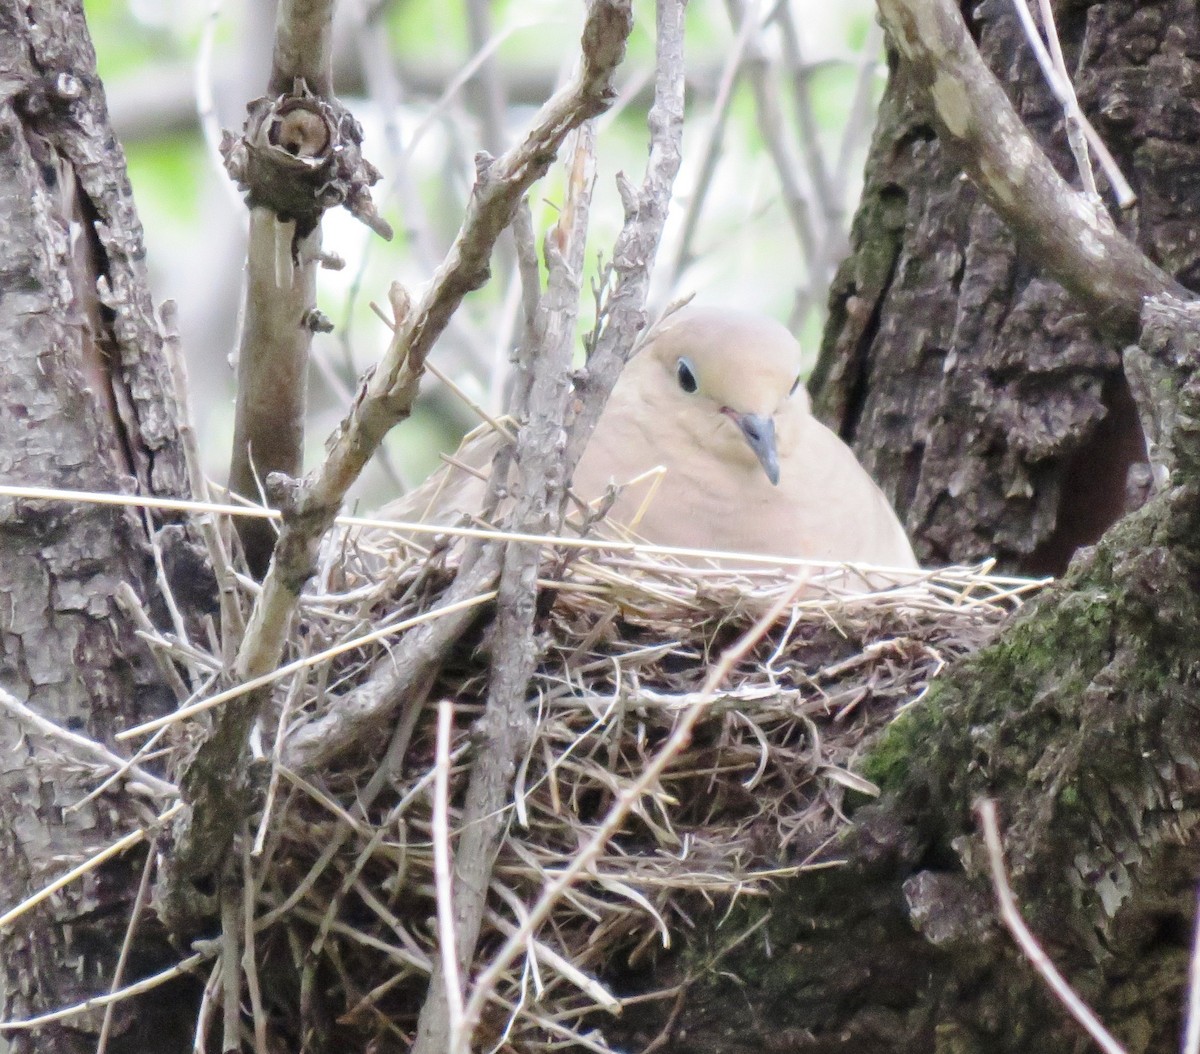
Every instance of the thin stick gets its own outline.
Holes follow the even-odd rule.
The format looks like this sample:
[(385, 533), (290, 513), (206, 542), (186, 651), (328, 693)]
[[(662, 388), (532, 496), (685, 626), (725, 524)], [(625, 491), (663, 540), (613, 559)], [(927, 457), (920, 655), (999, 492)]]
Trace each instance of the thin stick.
[(1125, 1050), (1105, 1028), (1093, 1011), (1072, 989), (1051, 961), (1023, 920), (1006, 875), (1003, 848), (997, 818), (996, 803), (990, 799), (983, 799), (975, 807), (983, 829), (994, 886), (1002, 918), (1026, 958), (1042, 977), (1065, 1008), (1107, 1054), (1126, 1054)]
[(17, 1020), (0, 1021), (0, 1033), (31, 1030), (88, 1013), (145, 993), (186, 973), (215, 955), (217, 949), (213, 946), (192, 955), (173, 966), (117, 991), (95, 997), (74, 1005), (34, 1017)]
[[(1022, 26), (1049, 87), (1063, 108), (1067, 123), (1069, 140), (1072, 123), (1081, 130), (1100, 161), (1120, 207), (1126, 210), (1136, 202), (1136, 195), (1124, 177), (1107, 147), (1080, 108), (1064, 62), (1059, 70), (1036, 26), (1026, 0), (1013, 0)], [(1089, 161), (1085, 151), (1075, 153), (1085, 191), (1095, 198), (1097, 192)], [(1058, 52), (1058, 60), (1062, 60), (1052, 17), (1047, 24), (1047, 32)], [(1048, 5), (1043, 4), (1043, 17), (1048, 10)]]
[(452, 879), (449, 845), (448, 790), (450, 766), (450, 741), (453, 717), (453, 705), (448, 699), (438, 702), (438, 710), (432, 828), (438, 932), (452, 1050), (457, 1049), (456, 1043), (464, 1042), (463, 991), (457, 962)]
[(1076, 162), (1085, 192), (1094, 197), (1099, 197), (1091, 164), (1086, 137), (1080, 118), (1080, 109), (1070, 73), (1067, 69), (1052, 10), (1047, 0), (1039, 0), (1039, 8), (1047, 41), (1056, 71), (1070, 95), (1070, 104), (1064, 107), (1064, 114), (1068, 143)]
[[(139, 759), (150, 760), (161, 755), (165, 750), (157, 754), (153, 752), (161, 736), (160, 732), (152, 736), (133, 753), (132, 757), (89, 791), (82, 799), (66, 808), (65, 812), (72, 812), (85, 806), (107, 792), (109, 788), (124, 780), (127, 773), (135, 766)], [(129, 789), (138, 788), (138, 782), (132, 781), (129, 785)], [(170, 797), (180, 797), (177, 789)]]
[(874, 105), (872, 87), (882, 50), (882, 31), (878, 20), (872, 20), (868, 29), (867, 38), (859, 55), (855, 81), (855, 89), (845, 122), (834, 170), (833, 183), (834, 187), (845, 187), (849, 178), (851, 165), (857, 158), (859, 145), (874, 126)]
[[(920, 581), (929, 575), (929, 571), (871, 565), (855, 565), (844, 562), (671, 546), (600, 538), (584, 538), (431, 524), (422, 522), (354, 516), (337, 516), (334, 522), (341, 526), (392, 531), (401, 534), (416, 534), (507, 542), (529, 542), (548, 546), (645, 556), (665, 556), (691, 560), (733, 561), (758, 564), (775, 568), (853, 569), (857, 567), (895, 577), (899, 583)], [(200, 502), (144, 496), (20, 486), (0, 485), (0, 497), (66, 501), (201, 513), (212, 512), (233, 516), (247, 516), (276, 520), (283, 518), (279, 510), (265, 507)], [(1021, 579), (1013, 577), (1009, 581), (1045, 583), (1050, 579)]]
[(509, 427), (500, 419), (490, 414), (449, 376), (446, 372), (437, 367), (431, 359), (427, 359), (425, 363), (425, 369), (444, 385), (472, 411), (493, 428), (507, 443), (512, 444), (516, 442), (516, 438)]
[(297, 698), (301, 691), (302, 679), (298, 678), (291, 685), (276, 723), (276, 729), (271, 756), (271, 769), (261, 817), (258, 824), (255, 838), (250, 853), (252, 857), (258, 857), (262, 854), (274, 812), (274, 805), (277, 794), (283, 757), (283, 747), (292, 714), (297, 704)]
[[(164, 304), (162, 311), (164, 324), (168, 337), (164, 341), (164, 354), (168, 365), (177, 406), (178, 428), (192, 495), (196, 500), (204, 500), (209, 496), (190, 403), (190, 388), (185, 357), (180, 346), (175, 305)], [(207, 550), (219, 590), (223, 646), (229, 649), (244, 631), (244, 621), (238, 599), (237, 579), (223, 539), (211, 514), (199, 517), (199, 530)], [(221, 180), (226, 187), (233, 188), (229, 180)], [(208, 22), (210, 27), (215, 26), (215, 17)]]
[(208, 1034), (215, 998), (220, 985), (221, 963), (218, 954), (204, 986), (197, 1012), (193, 1043), (193, 1054), (208, 1054)]
[(1200, 1054), (1200, 894), (1198, 892), (1192, 953), (1189, 966), (1189, 979), (1187, 1012), (1184, 1043), (1181, 1054)]
[(113, 753), (101, 744), (79, 734), (62, 728), (22, 703), (4, 689), (0, 688), (0, 706), (23, 724), (46, 736), (60, 741), (68, 745), (76, 756), (108, 769), (119, 771), (125, 768), (132, 778), (144, 786), (149, 793), (159, 797), (170, 799), (179, 797), (179, 790), (175, 785), (144, 770), (127, 759)]
[(257, 969), (256, 932), (254, 916), (256, 895), (258, 885), (255, 879), (251, 850), (247, 840), (243, 835), (242, 844), (242, 879), (241, 883), (242, 905), (241, 917), (242, 925), (242, 967), (251, 1008), (255, 1046), (255, 1054), (268, 1054), (267, 1021)]
[(220, 899), (221, 943), (222, 1051), (232, 1052), (240, 1050), (241, 956), (240, 950), (239, 899), (232, 883), (223, 880)]
[[(115, 968), (109, 995), (119, 990), (141, 916), (149, 897), (150, 880), (155, 864), (155, 853), (152, 846), (144, 863), (138, 888)], [(105, 1054), (111, 1032), (115, 1003), (110, 1003), (105, 1008), (101, 1029), (97, 1042), (96, 1054)]]
[(456, 603), (438, 607), (364, 635), (346, 640), (328, 649), (293, 661), (265, 674), (248, 680), (208, 698), (151, 721), (117, 733), (116, 738), (122, 740), (135, 738), (190, 718), (254, 690), (263, 687), (299, 670), (319, 665), (329, 659), (405, 631), (411, 628), (468, 608), (479, 606), (495, 599), (497, 593), (493, 590)]
[(193, 93), (197, 118), (201, 128), (206, 148), (206, 155), (231, 206), (233, 214), (243, 217), (243, 229), (245, 212), (243, 198), (227, 175), (220, 149), (222, 134), (221, 121), (217, 114), (213, 90), (213, 52), (221, 10), (221, 0), (212, 0), (198, 38), (193, 81)]
[[(918, 582), (927, 578), (931, 571), (873, 565), (857, 565), (845, 562), (661, 545), (602, 538), (586, 538), (517, 532), (475, 527), (460, 527), (371, 517), (339, 516), (333, 521), (342, 526), (502, 542), (528, 542), (567, 548), (650, 556), (664, 556), (688, 559), (755, 563), (775, 568), (801, 568), (867, 570), (895, 576), (902, 582)], [(282, 516), (279, 510), (259, 506), (227, 505), (171, 499), (47, 488), (0, 485), (0, 497), (14, 497), (35, 500), (56, 500), (198, 512), (214, 512), (234, 516), (247, 516), (277, 520)], [(1013, 577), (1008, 581), (1044, 584), (1052, 579), (1021, 579)]]
[[(148, 640), (158, 639), (157, 630), (129, 582), (123, 581), (118, 584), (114, 594), (114, 599), (121, 610), (134, 624)], [(191, 688), (185, 683), (170, 654), (163, 647), (152, 647), (151, 653), (157, 667), (175, 696), (177, 703), (186, 699), (191, 693)]]
[(187, 624), (175, 600), (171, 582), (167, 575), (160, 543), (151, 517), (148, 510), (143, 509), (142, 514), (150, 551), (155, 566), (159, 597), (165, 606), (173, 624), (176, 636), (188, 651), (192, 649)]

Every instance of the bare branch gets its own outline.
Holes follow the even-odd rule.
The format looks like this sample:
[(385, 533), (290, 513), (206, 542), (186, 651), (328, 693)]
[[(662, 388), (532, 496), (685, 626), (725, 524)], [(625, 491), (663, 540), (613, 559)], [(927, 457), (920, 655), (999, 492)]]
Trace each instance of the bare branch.
[(0, 1034), (38, 1029), (58, 1021), (68, 1020), (131, 999), (137, 995), (150, 991), (174, 979), (185, 975), (213, 957), (214, 951), (210, 947), (193, 954), (176, 964), (126, 987), (101, 996), (94, 997), (80, 1003), (26, 1019), (0, 1021)]
[(858, 149), (867, 136), (868, 131), (874, 124), (874, 98), (872, 89), (876, 78), (882, 46), (882, 32), (878, 20), (872, 20), (868, 30), (867, 39), (856, 62), (855, 90), (847, 113), (832, 179), (835, 187), (844, 187), (850, 175), (850, 167), (856, 157)]
[[(574, 396), (579, 404), (562, 454), (563, 429), (571, 394), (568, 379), (592, 181), (590, 143), (581, 135), (570, 182), (571, 192), (558, 229), (546, 238), (550, 280), (537, 312), (537, 350), (528, 349), (521, 366), (532, 377), (517, 389), (528, 394), (529, 421), (519, 434), (517, 454), (518, 498), (511, 522), (514, 530), (553, 529), (561, 522), (564, 487), (582, 449), (585, 435), (598, 415), (643, 320), (650, 265), (660, 240), (672, 183), (678, 168), (683, 86), (683, 5), (676, 0), (658, 0), (656, 102), (649, 118), (653, 137), (647, 175), (639, 196), (623, 186), (628, 218), (617, 244), (618, 285), (609, 301), (609, 324), (588, 366), (607, 368), (588, 373), (600, 382)], [(463, 830), (456, 858), (456, 950), (460, 969), (471, 961), (485, 909), (492, 866), (516, 763), (532, 732), (526, 698), (537, 655), (534, 636), (539, 554), (534, 546), (510, 542), (505, 554), (487, 708), (482, 722), (486, 744), (473, 769), (463, 815)], [(449, 1004), (443, 972), (435, 970), (419, 1024), (414, 1054), (432, 1054), (447, 1049), (463, 1053), (488, 990), (476, 985), (462, 1032), (456, 1036), (449, 1023)]]
[[(268, 208), (251, 209), (243, 318), (237, 364), (237, 395), (229, 487), (235, 494), (268, 505), (261, 487), (270, 472), (296, 476), (302, 469), (304, 427), (307, 409), (308, 367), (313, 332), (303, 320), (316, 301), (316, 258), (321, 243), (319, 226), (296, 245), (306, 260), (294, 265), (291, 255), (295, 223), (282, 223)], [(250, 569), (259, 577), (264, 573), (277, 535), (270, 522), (239, 520), (237, 526)]]
[(651, 135), (650, 157), (640, 191), (635, 191), (622, 174), (617, 177), (625, 208), (625, 223), (615, 243), (612, 264), (616, 280), (603, 308), (604, 326), (585, 368), (575, 379), (575, 404), (569, 426), (565, 459), (572, 472), (578, 462), (622, 368), (647, 321), (645, 307), (651, 268), (660, 242), (680, 161), (684, 110), (683, 8), (676, 0), (658, 0), (655, 101), (647, 117)]
[[(316, 309), (316, 275), (322, 259), (320, 221), (325, 209), (341, 204), (383, 238), (391, 238), (391, 229), (378, 214), (368, 191), (380, 175), (361, 154), (362, 131), (351, 115), (332, 95), (332, 0), (283, 0), (278, 7), (268, 95), (251, 103), (242, 137), (226, 134), (220, 147), (231, 177), (246, 193), (251, 215), (242, 331), (239, 340), (237, 397), (230, 477), (232, 491), (248, 499), (262, 500), (261, 485), (274, 473), (295, 478), (302, 469), (308, 369), (313, 333), (329, 326)], [(272, 526), (264, 522), (238, 521), (248, 563), (257, 577), (264, 575), (275, 540)]]
[[(157, 853), (153, 850), (147, 853), (135, 897), (110, 986), (109, 995), (115, 995), (121, 988), (138, 929), (149, 900), (151, 877), (156, 865)], [(109, 1003), (105, 1008), (100, 1032), (96, 1046), (96, 1054), (106, 1054), (115, 1016), (116, 1003)]]
[(315, 95), (332, 96), (333, 13), (335, 0), (280, 0), (276, 17), (276, 26), (272, 66), (268, 90), (270, 94), (280, 95), (291, 90), (297, 77), (304, 79)]
[(241, 989), (241, 961), (240, 940), (242, 929), (239, 917), (241, 898), (228, 881), (224, 885), (221, 898), (221, 937), (220, 969), (222, 1000), (222, 1051), (237, 1051), (240, 1047)]
[(0, 708), (10, 717), (38, 734), (64, 745), (77, 760), (115, 772), (126, 772), (135, 788), (157, 799), (172, 800), (178, 797), (179, 792), (175, 785), (154, 775), (131, 761), (114, 754), (101, 744), (85, 736), (61, 727), (38, 713), (4, 690), (0, 688)]
[(1089, 143), (1100, 160), (1118, 203), (1122, 209), (1131, 207), (1137, 201), (1135, 195), (1100, 136), (1080, 108), (1059, 43), (1051, 8), (1044, 0), (1040, 0), (1040, 8), (1049, 44), (1049, 49), (1039, 33), (1026, 0), (1013, 0), (1022, 26), (1048, 84), (1063, 108), (1069, 145), (1075, 158), (1085, 192), (1094, 199), (1098, 194), (1087, 148)]
[[(1082, 117), (1061, 49), (1051, 11), (1048, 4), (1040, 0), (1040, 10), (1051, 49), (1049, 53), (1039, 33), (1027, 0), (1013, 0), (1021, 25), (1047, 80), (1063, 107), (1068, 143), (1074, 157), (1084, 192), (1094, 201), (1099, 195), (1081, 122)], [(1122, 179), (1125, 190), (1129, 189)]]
[[(507, 821), (506, 809), (517, 763), (532, 737), (533, 723), (525, 700), (539, 654), (534, 638), (540, 548), (533, 544), (509, 542), (504, 551), (486, 711), (480, 724), (484, 742), (472, 768), (455, 865), (453, 974), (440, 963), (434, 972), (418, 1024), (418, 1039), (412, 1054), (466, 1050), (469, 1038), (461, 1020), (460, 992), (453, 991), (454, 978), (471, 963), (484, 915), (498, 841)], [(514, 463), (517, 499), (510, 520), (514, 530), (556, 530), (560, 527), (567, 476), (562, 460), (563, 426), (570, 394), (570, 373), (593, 181), (594, 130), (587, 124), (578, 130), (567, 198), (557, 226), (546, 236), (547, 289), (538, 306), (533, 331), (519, 354), (513, 416), (528, 419), (518, 435)], [(497, 460), (493, 484), (510, 477), (508, 458)]]
[[(192, 496), (196, 501), (208, 501), (209, 493), (189, 400), (190, 387), (186, 369), (186, 360), (179, 343), (176, 305), (171, 301), (165, 301), (161, 309), (164, 331), (163, 350), (171, 376), (177, 407), (179, 433)], [(195, 520), (217, 580), (219, 594), (223, 645), (231, 651), (234, 641), (239, 639), (244, 629), (242, 610), (238, 603), (238, 587), (228, 551), (215, 518), (210, 514), (202, 514)]]
[(958, 6), (948, 0), (877, 0), (880, 13), (903, 59), (915, 67), (915, 83), (926, 86), (944, 146), (954, 154), (987, 200), (1046, 271), (1079, 299), (1098, 327), (1126, 343), (1136, 336), (1142, 303), (1145, 297), (1168, 291), (1186, 297), (1188, 293), (1120, 233), (1111, 219), (1061, 178), (1025, 128), (1000, 85), (984, 63), (964, 24)]
[(1039, 973), (1065, 1008), (1107, 1054), (1126, 1054), (1125, 1050), (1107, 1030), (1093, 1012), (1073, 990), (1051, 961), (1023, 920), (1005, 872), (1003, 849), (997, 820), (996, 805), (994, 801), (986, 799), (976, 804), (977, 814), (983, 828), (992, 879), (1002, 919), (1028, 961)]
[(840, 228), (845, 209), (840, 190), (832, 181), (820, 148), (820, 138), (810, 85), (809, 64), (805, 62), (800, 34), (792, 3), (780, 3), (775, 14), (780, 31), (792, 89), (793, 102), (799, 133), (799, 148), (822, 215), (828, 225)]
[(444, 699), (438, 706), (432, 837), (434, 858), (438, 931), (441, 956), (440, 962), (447, 1002), (448, 1031), (451, 1037), (461, 1036), (463, 1024), (463, 996), (456, 952), (457, 943), (454, 922), (455, 915), (450, 862), (450, 843), (448, 789), (451, 764), (450, 746), (453, 718), (453, 703)]
[(357, 690), (339, 698), (338, 705), (320, 718), (301, 727), (288, 739), (283, 760), (289, 768), (302, 772), (315, 770), (368, 734), (384, 727), (401, 706), (419, 706), (424, 697), (418, 688), (428, 683), (450, 644), (458, 639), (478, 614), (474, 604), (462, 602), (490, 594), (500, 567), (500, 547), (487, 547), (470, 566), (461, 571), (436, 610), (455, 609), (455, 613), (427, 622), (403, 636), (387, 662)]

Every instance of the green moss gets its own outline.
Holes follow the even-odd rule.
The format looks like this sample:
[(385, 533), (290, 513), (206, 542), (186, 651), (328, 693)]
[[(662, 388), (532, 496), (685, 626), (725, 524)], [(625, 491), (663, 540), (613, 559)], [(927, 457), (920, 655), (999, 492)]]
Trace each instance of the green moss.
[[(895, 719), (888, 727), (860, 766), (860, 773), (884, 792), (896, 789), (906, 781), (913, 759), (920, 757), (920, 734), (923, 723), (917, 720), (915, 709), (910, 709)], [(927, 713), (922, 716), (929, 719), (937, 714), (937, 704), (935, 697), (938, 686), (934, 685), (918, 706)]]

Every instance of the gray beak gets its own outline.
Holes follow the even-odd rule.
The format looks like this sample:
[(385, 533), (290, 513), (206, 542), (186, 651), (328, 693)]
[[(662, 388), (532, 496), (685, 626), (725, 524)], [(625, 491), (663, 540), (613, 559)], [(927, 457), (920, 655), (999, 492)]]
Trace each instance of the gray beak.
[(752, 414), (731, 414), (757, 458), (771, 483), (778, 486), (780, 471), (776, 441), (776, 432), (773, 418)]

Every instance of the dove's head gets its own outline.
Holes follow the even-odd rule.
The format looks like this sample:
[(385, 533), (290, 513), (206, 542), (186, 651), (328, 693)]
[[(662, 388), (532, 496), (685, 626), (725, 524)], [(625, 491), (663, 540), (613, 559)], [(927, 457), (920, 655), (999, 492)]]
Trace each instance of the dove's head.
[(729, 309), (684, 308), (666, 317), (649, 335), (646, 344), (630, 365), (631, 371), (646, 374), (647, 388), (655, 393), (653, 412), (669, 416), (685, 432), (687, 439), (722, 459), (754, 468), (755, 460), (773, 484), (779, 482), (781, 429), (790, 429), (797, 415), (808, 413), (808, 396), (798, 381), (802, 349), (784, 325), (762, 316)]

